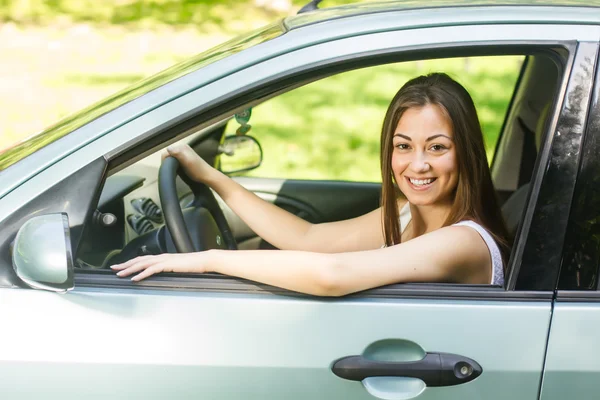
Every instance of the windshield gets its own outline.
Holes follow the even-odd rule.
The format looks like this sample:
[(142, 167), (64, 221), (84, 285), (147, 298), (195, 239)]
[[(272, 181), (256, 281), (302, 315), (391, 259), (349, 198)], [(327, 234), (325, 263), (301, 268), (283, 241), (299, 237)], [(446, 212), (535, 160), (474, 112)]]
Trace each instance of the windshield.
[(42, 132), (33, 135), (4, 149), (0, 149), (0, 171), (80, 127), (128, 102), (133, 100), (157, 88), (207, 65), (251, 47), (279, 36), (284, 32), (282, 25), (278, 22), (267, 26), (245, 35), (233, 39), (198, 55), (173, 66), (155, 75), (145, 79), (103, 100), (65, 118)]

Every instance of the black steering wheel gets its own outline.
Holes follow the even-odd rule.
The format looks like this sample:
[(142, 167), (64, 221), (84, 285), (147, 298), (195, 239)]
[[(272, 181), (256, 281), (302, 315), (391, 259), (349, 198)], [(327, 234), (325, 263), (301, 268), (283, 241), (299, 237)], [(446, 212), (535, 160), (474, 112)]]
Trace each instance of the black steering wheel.
[[(159, 188), (159, 195), (167, 228), (178, 252), (183, 253), (206, 250), (214, 248), (224, 248), (232, 250), (237, 249), (237, 244), (222, 210), (209, 187), (188, 177), (180, 167), (179, 162), (176, 158), (170, 156), (164, 159), (159, 170), (158, 184)], [(192, 227), (188, 230), (180, 204), (176, 188), (176, 178), (178, 174), (190, 188), (194, 196), (192, 204), (195, 217), (194, 221), (201, 225), (201, 227)], [(197, 246), (194, 246), (190, 233), (190, 229), (194, 232)]]

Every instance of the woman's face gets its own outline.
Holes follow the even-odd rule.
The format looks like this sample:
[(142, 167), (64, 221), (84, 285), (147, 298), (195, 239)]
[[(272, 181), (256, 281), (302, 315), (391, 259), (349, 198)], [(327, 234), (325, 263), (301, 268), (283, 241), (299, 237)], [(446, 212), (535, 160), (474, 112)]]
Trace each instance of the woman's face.
[(415, 205), (428, 205), (443, 204), (452, 200), (452, 195), (458, 183), (458, 168), (454, 138), (454, 134), (450, 123), (440, 107), (436, 105), (427, 105), (422, 107), (409, 108), (405, 111), (400, 119), (393, 136), (392, 170), (399, 188), (407, 198), (409, 202)]

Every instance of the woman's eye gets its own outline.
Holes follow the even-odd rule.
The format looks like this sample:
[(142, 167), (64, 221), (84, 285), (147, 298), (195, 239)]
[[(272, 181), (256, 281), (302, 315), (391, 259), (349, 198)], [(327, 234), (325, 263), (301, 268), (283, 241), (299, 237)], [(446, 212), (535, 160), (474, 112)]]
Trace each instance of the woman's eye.
[(446, 149), (446, 147), (440, 144), (435, 144), (431, 146), (430, 149), (434, 151), (441, 151)]
[(399, 143), (398, 145), (397, 143), (395, 147), (401, 150), (404, 150), (409, 149), (409, 145), (404, 143)]

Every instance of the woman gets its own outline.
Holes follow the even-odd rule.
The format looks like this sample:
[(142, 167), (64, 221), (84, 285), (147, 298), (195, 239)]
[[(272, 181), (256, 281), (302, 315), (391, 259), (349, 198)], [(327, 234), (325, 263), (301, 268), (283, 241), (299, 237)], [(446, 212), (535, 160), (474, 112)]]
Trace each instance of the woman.
[[(173, 146), (168, 149), (168, 155), (175, 156), (191, 178), (205, 183), (215, 190), (234, 212), (260, 236), (281, 250), (224, 251), (212, 250), (197, 253), (173, 254), (140, 257), (112, 267), (122, 277), (136, 274), (131, 280), (138, 281), (158, 272), (215, 272), (244, 278), (300, 292), (322, 296), (339, 296), (397, 282), (446, 282), (503, 285), (503, 260), (507, 257), (506, 232), (496, 199), (487, 162), (481, 129), (472, 99), (464, 88), (445, 74), (437, 73), (415, 78), (404, 85), (393, 99), (384, 120), (381, 139), (382, 206), (368, 214), (349, 220), (320, 224), (311, 224), (261, 199), (206, 163), (187, 146)], [(406, 198), (399, 198), (395, 184)]]

